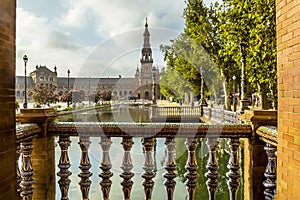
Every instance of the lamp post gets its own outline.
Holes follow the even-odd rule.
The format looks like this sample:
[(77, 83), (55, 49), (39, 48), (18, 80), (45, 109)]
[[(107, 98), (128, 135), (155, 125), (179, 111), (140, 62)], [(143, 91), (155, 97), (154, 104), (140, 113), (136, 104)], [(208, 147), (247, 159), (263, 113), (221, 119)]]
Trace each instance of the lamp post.
[(154, 67), (155, 70), (153, 70), (152, 75), (153, 76), (152, 79), (153, 83), (152, 81), (152, 99), (154, 106), (157, 102), (156, 101), (156, 84), (155, 86), (156, 80), (156, 70)]
[(88, 91), (89, 89), (88, 94), (89, 94), (88, 99), (88, 103), (90, 106), (90, 97), (89, 99), (90, 93), (90, 78), (89, 76), (89, 80)]
[(25, 69), (25, 100), (23, 106), (24, 109), (28, 108), (27, 107), (27, 81), (26, 72), (26, 68), (28, 60), (28, 59), (27, 55), (24, 55), (23, 58)]
[(233, 100), (233, 111), (236, 112), (236, 95), (235, 97), (236, 91), (235, 84), (236, 76), (235, 75), (232, 77), (233, 81), (233, 93), (234, 91)]
[(246, 75), (246, 43), (243, 41), (241, 41), (240, 44), (241, 60), (242, 64), (241, 85), (241, 97), (240, 112), (243, 113), (245, 109), (246, 111), (248, 108), (248, 106), (249, 104), (247, 100), (247, 92)]
[(200, 106), (207, 106), (207, 104), (204, 93), (204, 80), (203, 75), (204, 77), (205, 70), (201, 67), (200, 71), (201, 79), (201, 93)]
[[(68, 94), (69, 92), (69, 77), (70, 71), (69, 68), (67, 72), (68, 76), (67, 80), (68, 86)], [(67, 107), (69, 107), (69, 99), (67, 97)]]

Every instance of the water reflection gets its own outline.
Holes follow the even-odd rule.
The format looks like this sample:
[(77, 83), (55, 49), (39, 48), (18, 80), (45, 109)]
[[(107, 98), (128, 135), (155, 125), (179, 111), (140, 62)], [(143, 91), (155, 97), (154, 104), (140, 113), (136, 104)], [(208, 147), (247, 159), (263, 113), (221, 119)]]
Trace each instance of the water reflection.
[[(116, 107), (103, 109), (99, 111), (94, 110), (90, 112), (61, 117), (60, 120), (69, 121), (87, 121), (94, 122), (98, 121), (105, 122), (150, 122), (149, 107), (140, 108), (136, 107)], [(144, 199), (144, 194), (141, 175), (143, 171), (142, 167), (144, 158), (143, 147), (142, 149), (141, 138), (134, 138), (134, 144), (131, 152), (134, 176), (132, 179), (134, 183), (132, 190), (131, 200), (139, 200)], [(122, 138), (112, 138), (113, 143), (110, 152), (110, 156), (113, 168), (112, 171), (114, 175), (111, 179), (113, 183), (110, 194), (112, 200), (118, 199), (123, 199), (122, 189), (120, 183), (123, 179), (118, 176), (122, 173), (121, 165), (123, 154), (123, 149), (121, 145)], [(174, 196), (174, 200), (182, 200), (188, 198), (184, 183), (186, 180), (184, 176), (187, 157), (187, 151), (184, 143), (186, 139), (180, 138), (176, 138), (176, 172), (178, 176), (176, 179), (176, 184)], [(166, 157), (166, 152), (164, 143), (166, 139), (157, 139), (155, 149), (156, 151), (152, 154), (155, 158), (156, 176), (154, 179), (155, 183), (153, 194), (153, 199), (166, 199), (166, 195), (165, 188), (163, 184), (165, 180), (162, 175), (165, 171), (164, 164)], [(92, 142), (89, 150), (89, 154), (92, 167), (90, 170), (93, 174), (91, 178), (92, 182), (90, 192), (90, 200), (103, 198), (99, 184), (101, 180), (98, 175), (100, 172), (99, 166), (102, 158), (102, 152), (99, 143), (101, 138), (91, 138)], [(208, 199), (208, 194), (205, 182), (207, 181), (205, 174), (207, 171), (206, 166), (208, 158), (208, 151), (205, 143), (205, 139), (199, 139), (199, 144), (196, 151), (199, 177), (197, 180), (198, 184), (196, 189), (195, 200)], [(78, 137), (73, 137), (69, 153), (70, 160), (72, 164), (70, 170), (72, 173), (69, 194), (70, 200), (76, 199), (81, 199), (80, 189), (78, 184), (81, 179), (77, 176), (80, 172), (79, 166), (81, 153), (78, 143)], [(217, 155), (219, 166), (218, 172), (220, 175), (217, 194), (217, 199), (228, 200), (229, 196), (226, 173), (228, 171), (227, 167), (229, 156), (226, 149), (228, 149), (225, 139), (221, 139), (219, 147), (217, 151)], [(242, 180), (238, 193), (238, 199), (243, 200), (243, 187)], [(60, 153), (59, 147), (56, 147), (56, 164), (57, 166)], [(60, 191), (57, 184), (57, 199), (60, 199)]]

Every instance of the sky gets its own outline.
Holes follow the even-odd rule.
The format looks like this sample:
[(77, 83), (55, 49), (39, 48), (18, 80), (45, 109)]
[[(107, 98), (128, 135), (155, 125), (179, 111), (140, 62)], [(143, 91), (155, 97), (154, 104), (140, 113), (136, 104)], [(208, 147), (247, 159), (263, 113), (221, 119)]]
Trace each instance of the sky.
[[(183, 11), (186, 6), (183, 0), (108, 0), (17, 0), (16, 43), (16, 75), (24, 76), (24, 63), (22, 59), (24, 55), (28, 55), (27, 71), (27, 75), (36, 68), (36, 65), (46, 66), (52, 70), (57, 67), (58, 76), (67, 76), (67, 71), (69, 68), (71, 77), (116, 77), (120, 75), (124, 77), (133, 77), (135, 72), (136, 67), (140, 67), (140, 59), (145, 21), (147, 17), (151, 36), (150, 41), (153, 52), (154, 65), (160, 68), (164, 66), (163, 56), (159, 49), (160, 44), (169, 44), (169, 41), (174, 38), (183, 31), (184, 27)], [(205, 2), (208, 6), (212, 0), (206, 0)]]

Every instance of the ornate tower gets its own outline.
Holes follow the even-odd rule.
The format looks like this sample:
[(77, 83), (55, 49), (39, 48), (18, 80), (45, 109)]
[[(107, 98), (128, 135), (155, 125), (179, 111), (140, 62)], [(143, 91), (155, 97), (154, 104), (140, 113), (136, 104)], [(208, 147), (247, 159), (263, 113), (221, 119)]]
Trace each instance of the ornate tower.
[(144, 42), (141, 54), (141, 60), (140, 58), (141, 65), (141, 69), (139, 74), (140, 76), (140, 80), (139, 82), (142, 90), (141, 93), (141, 98), (146, 99), (151, 99), (152, 93), (152, 84), (153, 80), (152, 73), (152, 67), (153, 61), (152, 54), (152, 50), (150, 46), (150, 34), (148, 28), (147, 18), (146, 17), (145, 30), (143, 35), (144, 39)]
[(144, 40), (143, 47), (141, 53), (140, 64), (141, 62), (141, 67), (140, 69), (137, 67), (135, 75), (135, 80), (137, 89), (135, 90), (134, 95), (135, 96), (139, 99), (145, 99), (150, 100), (157, 99), (160, 97), (159, 82), (160, 75), (159, 74), (159, 69), (154, 67), (153, 66), (152, 50), (150, 44), (150, 34), (148, 28), (147, 18), (146, 17), (145, 29), (143, 34)]

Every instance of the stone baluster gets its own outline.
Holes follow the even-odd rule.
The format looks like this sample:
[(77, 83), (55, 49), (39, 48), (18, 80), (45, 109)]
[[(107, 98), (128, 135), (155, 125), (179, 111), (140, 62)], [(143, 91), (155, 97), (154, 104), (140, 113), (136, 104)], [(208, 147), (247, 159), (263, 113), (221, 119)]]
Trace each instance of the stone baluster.
[(239, 163), (239, 158), (238, 154), (240, 142), (238, 138), (233, 138), (227, 143), (229, 144), (230, 152), (230, 158), (227, 167), (229, 170), (230, 171), (226, 173), (226, 175), (229, 179), (227, 182), (230, 194), (230, 200), (235, 200), (236, 198), (237, 193), (240, 182), (239, 184), (240, 173), (238, 172), (240, 168)]
[(265, 189), (264, 193), (265, 197), (266, 200), (273, 200), (274, 198), (276, 187), (276, 173), (277, 163), (276, 154), (277, 148), (274, 146), (270, 144), (266, 143), (266, 145), (264, 148), (266, 152), (268, 158), (268, 162), (266, 167), (264, 175), (266, 179), (263, 183)]
[(208, 138), (206, 143), (208, 147), (209, 157), (206, 167), (208, 171), (205, 175), (208, 179), (206, 182), (209, 194), (209, 199), (211, 200), (215, 200), (216, 198), (216, 194), (218, 183), (218, 181), (219, 175), (217, 171), (218, 167), (218, 163), (216, 155), (216, 149), (219, 143), (217, 139), (218, 138)]
[(121, 144), (122, 144), (124, 150), (124, 154), (122, 163), (121, 168), (123, 171), (124, 172), (120, 174), (120, 177), (124, 179), (123, 180), (121, 183), (124, 196), (124, 200), (130, 200), (131, 191), (133, 183), (134, 182), (130, 179), (135, 175), (131, 171), (133, 168), (130, 151), (131, 151), (132, 146), (134, 143), (132, 137), (123, 137)]
[(154, 185), (154, 181), (152, 180), (155, 176), (156, 175), (154, 171), (155, 167), (154, 162), (152, 155), (153, 152), (154, 142), (153, 138), (144, 138), (142, 143), (144, 147), (145, 151), (145, 157), (143, 167), (144, 171), (142, 175), (142, 178), (144, 178), (143, 184), (146, 198), (144, 199), (149, 200), (153, 199), (152, 198), (152, 193)]
[(33, 178), (34, 171), (32, 167), (31, 154), (33, 149), (33, 145), (32, 140), (27, 140), (29, 141), (22, 142), (21, 145), (22, 161), (21, 172), (20, 172), (22, 179), (20, 184), (22, 189), (21, 190), (21, 198), (24, 200), (30, 200), (32, 199), (33, 191), (34, 191), (32, 185), (35, 182)]
[(22, 179), (19, 166), (19, 160), (21, 153), (21, 145), (22, 144), (18, 143), (16, 145), (16, 168), (17, 184), (17, 191), (20, 196), (22, 194), (20, 194), (22, 190), (22, 189), (20, 184), (22, 180)]
[(109, 200), (109, 196), (112, 183), (113, 182), (109, 179), (113, 176), (113, 173), (109, 170), (112, 168), (109, 152), (112, 142), (110, 137), (101, 137), (101, 139), (100, 143), (103, 153), (103, 155), (101, 163), (100, 168), (102, 171), (99, 175), (102, 179), (100, 183), (103, 197), (103, 200)]
[(165, 164), (165, 168), (166, 172), (163, 175), (163, 177), (167, 179), (164, 183), (167, 193), (167, 200), (173, 200), (173, 194), (175, 189), (176, 181), (174, 180), (177, 176), (178, 175), (174, 172), (176, 169), (176, 164), (174, 156), (175, 144), (175, 139), (173, 138), (166, 138), (165, 144), (167, 147), (167, 155)]
[(89, 193), (91, 182), (92, 181), (88, 178), (92, 176), (92, 174), (89, 170), (91, 167), (90, 161), (88, 153), (88, 150), (91, 143), (90, 138), (86, 136), (80, 136), (78, 145), (79, 143), (81, 150), (82, 153), (79, 168), (81, 169), (81, 173), (78, 175), (81, 179), (79, 183), (82, 195), (82, 199), (84, 200), (88, 200), (89, 198)]
[(69, 179), (69, 175), (70, 177), (72, 173), (69, 170), (70, 166), (71, 166), (68, 154), (68, 149), (70, 145), (71, 141), (69, 136), (60, 136), (59, 139), (58, 143), (61, 149), (61, 155), (60, 157), (58, 166), (60, 170), (57, 174), (60, 178), (58, 182), (61, 192), (61, 200), (68, 200), (68, 193), (69, 187), (71, 180)]
[(189, 200), (193, 200), (194, 199), (195, 191), (197, 185), (197, 181), (196, 180), (199, 176), (197, 172), (197, 162), (195, 152), (198, 145), (198, 143), (197, 139), (191, 138), (187, 138), (185, 143), (188, 150), (188, 157), (185, 168), (187, 171), (184, 175), (187, 180), (186, 180), (185, 184), (187, 188), (188, 192), (188, 198)]

